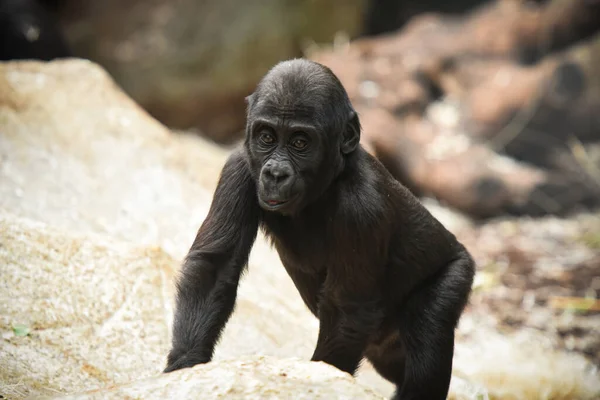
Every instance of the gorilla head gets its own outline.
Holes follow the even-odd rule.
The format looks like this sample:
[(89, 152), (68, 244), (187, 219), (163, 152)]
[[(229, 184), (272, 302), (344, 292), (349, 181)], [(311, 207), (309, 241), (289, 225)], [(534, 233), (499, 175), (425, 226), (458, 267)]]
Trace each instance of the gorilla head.
[(360, 123), (345, 90), (336, 76), (325, 66), (304, 59), (297, 59), (280, 63), (268, 72), (252, 95), (248, 96), (248, 114), (245, 145), (250, 159), (250, 168), (257, 183), (259, 204), (265, 210), (286, 214), (295, 214), (320, 196), (343, 169), (346, 156), (356, 150), (360, 139)]

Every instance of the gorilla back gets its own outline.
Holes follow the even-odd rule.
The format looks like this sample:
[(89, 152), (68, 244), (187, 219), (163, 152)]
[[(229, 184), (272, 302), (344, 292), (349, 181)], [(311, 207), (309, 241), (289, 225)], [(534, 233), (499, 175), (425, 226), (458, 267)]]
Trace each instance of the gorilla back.
[(199, 230), (186, 259), (179, 279), (172, 347), (165, 372), (210, 361), (217, 341), (233, 309), (239, 280), (259, 228), (270, 238), (304, 302), (320, 322), (317, 344), (311, 359), (328, 363), (353, 375), (365, 356), (380, 374), (397, 386), (395, 397), (401, 399), (446, 399), (451, 375), (455, 329), (470, 294), (474, 273), (474, 263), (465, 248), (373, 157), (360, 146), (360, 122), (341, 83), (329, 69), (317, 63), (298, 59), (280, 63), (265, 76), (249, 100), (245, 146), (231, 155), (223, 169), (209, 213)]

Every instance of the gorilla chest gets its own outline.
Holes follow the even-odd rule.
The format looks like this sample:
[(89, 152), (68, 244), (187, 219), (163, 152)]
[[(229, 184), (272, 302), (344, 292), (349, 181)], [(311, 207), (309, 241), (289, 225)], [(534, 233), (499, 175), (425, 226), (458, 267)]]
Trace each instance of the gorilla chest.
[(288, 240), (284, 237), (273, 237), (274, 246), (278, 253), (282, 262), (287, 270), (299, 270), (306, 273), (323, 271), (329, 263), (331, 258), (330, 251), (324, 236), (312, 236), (299, 242), (292, 240)]
[(333, 225), (324, 221), (318, 224), (311, 221), (279, 222), (265, 224), (264, 231), (271, 240), (288, 272), (296, 270), (306, 273), (313, 273), (320, 274), (330, 268), (334, 268), (338, 263), (347, 266), (348, 262), (352, 262), (346, 256), (353, 251), (352, 247), (349, 243), (348, 236), (352, 232), (346, 232), (343, 237)]

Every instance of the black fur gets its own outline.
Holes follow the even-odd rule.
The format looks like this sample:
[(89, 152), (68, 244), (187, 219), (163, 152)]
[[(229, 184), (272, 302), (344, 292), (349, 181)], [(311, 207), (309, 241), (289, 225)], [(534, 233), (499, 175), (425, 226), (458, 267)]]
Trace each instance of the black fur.
[(281, 62), (271, 70), (248, 99), (247, 135), (244, 147), (231, 155), (224, 168), (209, 212), (191, 248), (179, 280), (173, 343), (165, 372), (210, 361), (216, 343), (233, 309), (239, 277), (244, 269), (259, 225), (271, 240), (307, 306), (320, 321), (320, 331), (312, 360), (321, 360), (353, 375), (365, 356), (381, 375), (397, 385), (397, 399), (446, 399), (451, 375), (455, 328), (470, 294), (474, 273), (474, 263), (465, 248), (382, 165), (359, 146), (360, 122), (340, 82), (328, 68), (305, 59)]

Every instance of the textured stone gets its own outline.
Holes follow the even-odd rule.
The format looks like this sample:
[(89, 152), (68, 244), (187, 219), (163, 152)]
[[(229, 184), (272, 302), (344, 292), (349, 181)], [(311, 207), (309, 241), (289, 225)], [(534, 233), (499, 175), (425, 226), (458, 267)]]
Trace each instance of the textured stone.
[[(49, 63), (0, 63), (0, 311), (0, 394), (11, 399), (91, 392), (82, 396), (151, 398), (187, 396), (191, 399), (234, 390), (262, 396), (299, 397), (311, 390), (332, 399), (335, 392), (342, 398), (380, 398), (364, 385), (385, 396), (392, 394), (392, 385), (376, 375), (367, 361), (363, 364), (355, 381), (329, 366), (308, 363), (317, 337), (318, 321), (308, 312), (276, 254), (260, 236), (250, 257), (249, 270), (240, 285), (236, 310), (226, 327), (212, 363), (168, 376), (160, 375), (168, 351), (173, 304), (173, 278), (209, 206), (216, 179), (227, 152), (211, 146), (199, 137), (171, 134), (121, 92), (103, 70), (89, 62), (75, 60)], [(459, 329), (450, 399), (463, 400), (486, 399), (488, 391), (494, 398), (553, 399), (592, 399), (595, 375), (586, 372), (584, 359), (540, 344), (544, 335), (533, 332), (526, 343), (511, 335), (501, 335), (482, 316), (474, 320), (467, 314)], [(205, 387), (210, 378), (212, 387), (200, 396), (196, 389)], [(283, 370), (289, 378), (277, 375)]]
[(280, 399), (284, 398), (305, 399), (386, 399), (371, 389), (359, 384), (350, 375), (322, 362), (314, 363), (299, 359), (278, 359), (262, 356), (244, 358), (211, 363), (177, 371), (154, 378), (134, 382), (125, 385), (74, 395), (56, 398), (65, 400), (120, 399), (126, 398), (147, 399), (155, 398), (174, 399), (243, 399)]

